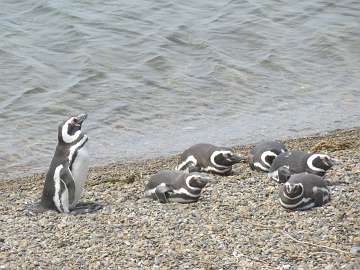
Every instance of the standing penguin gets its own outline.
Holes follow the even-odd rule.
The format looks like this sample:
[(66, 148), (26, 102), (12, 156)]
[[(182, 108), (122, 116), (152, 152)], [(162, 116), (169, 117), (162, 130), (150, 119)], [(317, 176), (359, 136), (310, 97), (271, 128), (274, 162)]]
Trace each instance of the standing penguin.
[(230, 174), (233, 165), (243, 160), (247, 160), (245, 158), (239, 155), (234, 153), (232, 149), (225, 147), (220, 147), (209, 144), (197, 144), (192, 146), (183, 152), (180, 158), (179, 163), (175, 170), (187, 170), (190, 172), (198, 171), (201, 172), (210, 172), (222, 175)]
[(316, 153), (309, 153), (302, 151), (294, 150), (296, 151), (290, 151), (279, 154), (274, 160), (269, 170), (268, 176), (275, 181), (279, 182), (279, 168), (285, 166), (289, 169), (291, 174), (306, 172), (314, 174), (321, 176), (335, 164), (335, 160), (331, 159), (328, 155)]
[(287, 151), (287, 149), (285, 145), (279, 142), (275, 141), (265, 141), (255, 145), (250, 151), (249, 154), (249, 165), (252, 170), (262, 171), (264, 172), (268, 172), (270, 167), (271, 167), (273, 161), (278, 155)]
[(305, 173), (301, 173), (292, 175), (288, 181), (280, 188), (280, 203), (284, 208), (292, 210), (304, 210), (309, 209), (313, 207), (320, 206), (324, 204), (330, 200), (330, 193), (325, 180), (321, 177), (313, 174)]
[(88, 136), (81, 131), (83, 122), (87, 118), (87, 114), (80, 114), (79, 116), (71, 117), (58, 126), (58, 143), (47, 174), (40, 204), (46, 209), (56, 210), (59, 212), (70, 213), (86, 213), (96, 211), (102, 207), (96, 203), (78, 204), (79, 199), (83, 191), (86, 178), (87, 178), (89, 166), (89, 156), (87, 150), (87, 146)]
[(187, 203), (196, 202), (199, 198), (201, 194), (202, 190), (208, 182), (210, 178), (206, 175), (197, 172), (189, 173), (180, 171), (176, 171), (164, 170), (166, 171), (161, 171), (151, 177), (149, 181), (145, 187), (145, 197), (152, 198), (158, 200), (162, 203), (165, 203), (173, 201), (176, 202)]

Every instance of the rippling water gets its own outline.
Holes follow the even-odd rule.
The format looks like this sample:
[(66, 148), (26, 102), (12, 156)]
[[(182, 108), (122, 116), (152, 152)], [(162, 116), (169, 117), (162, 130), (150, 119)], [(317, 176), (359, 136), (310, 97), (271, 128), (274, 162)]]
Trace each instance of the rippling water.
[(89, 115), (85, 128), (91, 140), (92, 165), (125, 159), (146, 158), (174, 153), (196, 142), (209, 142), (226, 145), (252, 142), (264, 138), (275, 138), (300, 135), (330, 129), (360, 126), (360, 1), (281, 1), (271, 0), (243, 1), (201, 0), (147, 1), (143, 0), (123, 1), (77, 1), (1, 0), (0, 16), (0, 178), (45, 170), (49, 165), (56, 143), (57, 124), (70, 115), (86, 111)]

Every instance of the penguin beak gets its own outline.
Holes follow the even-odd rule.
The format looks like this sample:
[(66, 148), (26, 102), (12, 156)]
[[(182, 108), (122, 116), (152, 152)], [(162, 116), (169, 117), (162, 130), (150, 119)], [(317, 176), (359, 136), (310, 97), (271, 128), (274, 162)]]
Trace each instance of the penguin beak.
[(342, 161), (341, 160), (332, 158), (333, 159), (330, 159), (331, 166), (332, 165), (338, 165), (342, 163)]
[(293, 185), (287, 182), (285, 185), (286, 192), (287, 191), (290, 195), (295, 189), (296, 185)]
[(198, 177), (199, 184), (200, 182), (202, 186), (204, 186), (209, 183), (212, 179), (210, 176), (204, 173), (201, 173), (201, 177), (199, 179)]
[(82, 123), (84, 123), (82, 122), (86, 120), (87, 116), (86, 112), (85, 114), (81, 114), (75, 117), (77, 120), (77, 124), (81, 126)]
[(234, 154), (228, 158), (233, 162), (237, 163), (242, 161), (246, 161), (247, 159), (247, 158), (242, 156), (238, 154)]
[(291, 175), (290, 169), (285, 166), (283, 166), (278, 169), (279, 182), (282, 183), (284, 183), (288, 181)]
[(208, 184), (211, 179), (210, 177), (201, 177), (199, 180), (199, 181), (202, 187), (203, 186), (204, 186)]

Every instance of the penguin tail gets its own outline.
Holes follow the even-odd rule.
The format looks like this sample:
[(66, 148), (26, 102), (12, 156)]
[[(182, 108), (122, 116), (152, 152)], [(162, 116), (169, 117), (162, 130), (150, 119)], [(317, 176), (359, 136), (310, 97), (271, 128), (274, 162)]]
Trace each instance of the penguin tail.
[(85, 203), (78, 203), (75, 207), (71, 209), (70, 214), (76, 215), (81, 214), (85, 214), (94, 212), (99, 210), (103, 208), (103, 206), (97, 203), (92, 202), (89, 202)]

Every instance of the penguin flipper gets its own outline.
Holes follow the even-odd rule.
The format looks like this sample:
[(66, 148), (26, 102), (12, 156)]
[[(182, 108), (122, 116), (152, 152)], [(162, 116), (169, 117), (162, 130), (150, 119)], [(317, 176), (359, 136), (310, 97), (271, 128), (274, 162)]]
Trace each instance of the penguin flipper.
[(79, 214), (83, 214), (90, 213), (94, 212), (103, 208), (103, 206), (97, 203), (93, 202), (88, 202), (84, 203), (78, 203), (75, 207), (71, 209), (70, 214), (76, 215)]
[(167, 203), (169, 202), (168, 198), (169, 196), (168, 194), (171, 190), (171, 188), (167, 186), (158, 186), (155, 190), (155, 195), (157, 199), (158, 199), (160, 203)]
[(68, 195), (69, 205), (70, 205), (74, 202), (75, 196), (75, 182), (72, 174), (70, 170), (67, 168), (68, 169), (63, 169), (60, 176), (61, 180), (65, 183), (66, 186), (68, 191)]
[(316, 206), (320, 206), (324, 204), (325, 203), (330, 200), (330, 196), (329, 192), (324, 192), (323, 190), (319, 190), (316, 188), (313, 192), (314, 201), (316, 205)]

